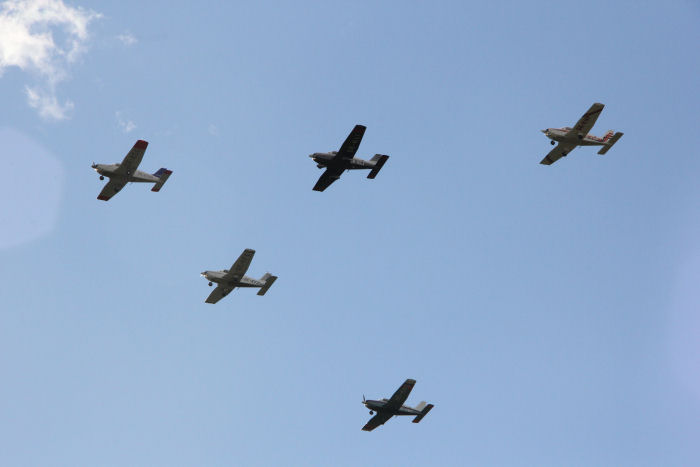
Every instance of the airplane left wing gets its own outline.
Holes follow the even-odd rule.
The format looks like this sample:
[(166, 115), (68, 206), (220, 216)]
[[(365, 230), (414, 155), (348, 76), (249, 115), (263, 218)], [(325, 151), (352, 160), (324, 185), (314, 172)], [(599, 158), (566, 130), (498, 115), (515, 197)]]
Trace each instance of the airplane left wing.
[(348, 159), (352, 159), (357, 151), (363, 137), (366, 127), (362, 125), (356, 125), (347, 138), (341, 147), (336, 155), (337, 158)]
[(211, 293), (205, 301), (207, 303), (215, 304), (220, 300), (229, 294), (235, 287), (231, 287), (222, 285), (218, 285)]
[(392, 396), (386, 404), (385, 407), (389, 409), (393, 409), (395, 410), (400, 408), (408, 397), (414, 386), (416, 381), (412, 379), (407, 379), (401, 386)]
[(255, 251), (251, 249), (245, 249), (243, 253), (239, 257), (229, 270), (224, 277), (224, 279), (228, 280), (235, 279), (241, 279), (248, 269), (252, 261)]
[(576, 124), (571, 131), (573, 131), (579, 135), (585, 136), (589, 133), (603, 109), (605, 104), (598, 103), (594, 103), (589, 109), (579, 120)]
[(542, 160), (540, 164), (546, 165), (550, 165), (566, 155), (577, 146), (560, 143), (556, 147), (550, 151)]
[(111, 178), (101, 191), (97, 198), (99, 200), (107, 201), (121, 190), (127, 183), (126, 179)]
[(132, 175), (136, 170), (140, 164), (147, 148), (148, 142), (141, 140), (137, 140), (137, 141), (116, 170), (116, 173), (124, 175)]
[(314, 191), (322, 192), (335, 181), (340, 178), (341, 173), (342, 175), (343, 169), (340, 169), (329, 167), (321, 176), (313, 188)]
[(383, 425), (387, 421), (393, 416), (391, 414), (379, 412), (375, 416), (370, 419), (362, 429), (364, 431), (371, 431), (379, 426)]

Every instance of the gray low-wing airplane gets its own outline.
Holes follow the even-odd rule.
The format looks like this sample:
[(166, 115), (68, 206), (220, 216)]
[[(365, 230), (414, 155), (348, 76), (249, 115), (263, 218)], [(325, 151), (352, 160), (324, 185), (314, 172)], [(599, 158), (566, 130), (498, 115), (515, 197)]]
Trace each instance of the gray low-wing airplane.
[(246, 248), (229, 270), (213, 271), (205, 271), (200, 274), (209, 281), (208, 285), (212, 286), (214, 282), (218, 285), (211, 293), (204, 302), (214, 304), (230, 293), (235, 287), (248, 288), (260, 288), (257, 294), (261, 296), (265, 294), (278, 277), (268, 273), (264, 274), (259, 280), (254, 279), (245, 275), (256, 251)]
[(149, 142), (142, 140), (138, 140), (126, 156), (121, 163), (111, 164), (97, 164), (93, 163), (92, 168), (100, 174), (100, 180), (104, 180), (105, 175), (109, 180), (96, 199), (107, 201), (117, 193), (129, 182), (143, 182), (155, 184), (151, 191), (158, 192), (162, 187), (173, 172), (165, 168), (161, 168), (153, 174), (149, 174), (138, 170), (137, 169), (142, 160)]
[(356, 125), (339, 150), (326, 153), (315, 153), (308, 156), (316, 162), (318, 168), (326, 168), (326, 170), (321, 176), (312, 190), (322, 192), (336, 180), (339, 179), (341, 174), (346, 170), (367, 169), (372, 169), (366, 178), (374, 179), (388, 159), (389, 155), (383, 155), (377, 154), (368, 161), (353, 157), (358, 149), (364, 134), (366, 127), (362, 125)]
[(419, 423), (422, 419), (434, 406), (423, 401), (418, 404), (415, 408), (403, 405), (414, 386), (416, 381), (412, 379), (407, 379), (393, 395), (390, 399), (372, 400), (367, 400), (363, 398), (363, 404), (370, 409), (370, 416), (376, 411), (376, 415), (368, 421), (362, 429), (364, 431), (371, 431), (386, 422), (393, 416), (398, 416), (405, 415), (414, 416), (413, 423)]
[(556, 147), (549, 152), (539, 164), (550, 165), (566, 155), (578, 146), (603, 146), (597, 153), (603, 156), (624, 134), (620, 132), (615, 133), (610, 129), (602, 138), (588, 134), (594, 125), (598, 117), (604, 108), (604, 104), (598, 103), (594, 103), (584, 115), (579, 120), (573, 128), (569, 127), (559, 128), (548, 128), (542, 131), (551, 141), (552, 146), (559, 143)]

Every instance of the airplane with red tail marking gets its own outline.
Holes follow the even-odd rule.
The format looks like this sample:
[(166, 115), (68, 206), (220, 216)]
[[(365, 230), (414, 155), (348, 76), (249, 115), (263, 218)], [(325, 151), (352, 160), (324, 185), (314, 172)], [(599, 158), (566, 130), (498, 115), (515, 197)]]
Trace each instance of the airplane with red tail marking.
[(569, 154), (574, 149), (579, 146), (603, 146), (598, 152), (599, 155), (603, 155), (623, 136), (622, 132), (614, 132), (610, 129), (602, 138), (587, 133), (591, 130), (604, 107), (604, 104), (598, 103), (594, 103), (584, 115), (579, 120), (574, 127), (554, 128), (548, 128), (542, 131), (551, 141), (552, 146), (559, 143), (556, 147), (549, 152), (539, 164), (550, 165)]
[(121, 163), (109, 164), (92, 164), (92, 168), (100, 175), (100, 180), (104, 180), (105, 176), (110, 179), (96, 199), (107, 201), (116, 194), (129, 182), (136, 182), (153, 183), (156, 185), (150, 190), (158, 193), (173, 171), (163, 168), (151, 174), (137, 170), (141, 162), (149, 142), (142, 140), (138, 140), (126, 156)]

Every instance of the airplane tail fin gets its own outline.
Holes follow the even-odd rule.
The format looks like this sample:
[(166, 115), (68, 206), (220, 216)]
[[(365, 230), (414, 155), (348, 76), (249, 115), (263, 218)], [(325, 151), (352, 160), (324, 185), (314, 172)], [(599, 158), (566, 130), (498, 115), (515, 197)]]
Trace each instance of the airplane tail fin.
[(623, 132), (617, 132), (612, 136), (598, 152), (599, 155), (603, 155), (606, 154), (609, 149), (623, 136)]
[(414, 423), (419, 423), (428, 413), (435, 406), (432, 404), (425, 405), (424, 406), (425, 402), (421, 402), (416, 408), (421, 407), (421, 413), (415, 417), (412, 421)]
[(377, 154), (369, 161), (376, 163), (367, 177), (369, 179), (374, 179), (388, 159), (390, 157), (387, 155), (383, 155)]
[(172, 173), (172, 171), (161, 167), (158, 171), (153, 174), (155, 176), (159, 178), (159, 180), (150, 191), (156, 192), (160, 191), (160, 190), (167, 180)]
[(269, 273), (265, 273), (261, 278), (260, 281), (264, 283), (264, 284), (260, 289), (257, 294), (257, 295), (262, 296), (264, 295), (277, 279), (277, 276), (274, 276)]

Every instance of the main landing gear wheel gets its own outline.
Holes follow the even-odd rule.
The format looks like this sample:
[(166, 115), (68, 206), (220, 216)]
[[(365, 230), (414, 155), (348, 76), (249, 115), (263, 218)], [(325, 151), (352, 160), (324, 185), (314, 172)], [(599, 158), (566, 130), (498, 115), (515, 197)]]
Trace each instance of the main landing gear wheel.
[(375, 413), (372, 411), (370, 411), (369, 414), (372, 415)]
[(99, 178), (100, 180), (104, 180), (104, 176), (100, 176)]
[(555, 141), (553, 140), (551, 141), (550, 142), (551, 145), (555, 145)]
[(213, 285), (212, 282), (210, 282), (207, 284), (211, 287)]

